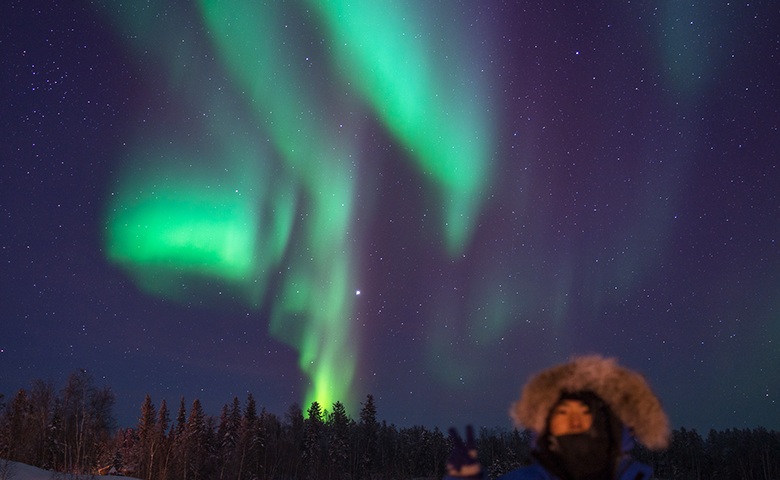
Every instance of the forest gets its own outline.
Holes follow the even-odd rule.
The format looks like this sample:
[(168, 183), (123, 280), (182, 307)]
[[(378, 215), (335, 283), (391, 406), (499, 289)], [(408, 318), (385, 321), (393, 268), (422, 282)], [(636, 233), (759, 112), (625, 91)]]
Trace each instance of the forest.
[[(400, 428), (378, 420), (376, 404), (372, 395), (365, 396), (357, 419), (350, 418), (341, 402), (336, 402), (328, 409), (314, 401), (305, 411), (295, 403), (280, 417), (259, 406), (251, 394), (243, 401), (237, 398), (224, 405), (218, 417), (206, 414), (197, 398), (189, 404), (181, 397), (174, 412), (163, 398), (157, 407), (147, 394), (141, 406), (136, 426), (118, 429), (113, 416), (114, 394), (109, 386), (98, 387), (86, 371), (71, 372), (64, 386), (57, 390), (51, 381), (33, 380), (29, 389), (20, 389), (10, 399), (0, 394), (0, 459), (24, 463), (53, 471), (92, 475), (116, 472), (146, 480), (373, 479), (442, 479), (452, 440), (438, 429), (418, 426)], [(780, 480), (780, 433), (761, 428), (712, 430), (704, 437), (692, 429), (673, 430), (669, 449), (652, 453), (638, 444), (631, 453), (635, 458), (653, 466), (658, 479)], [(479, 456), (491, 479), (530, 462), (530, 432), (497, 428), (479, 428), (477, 438)]]

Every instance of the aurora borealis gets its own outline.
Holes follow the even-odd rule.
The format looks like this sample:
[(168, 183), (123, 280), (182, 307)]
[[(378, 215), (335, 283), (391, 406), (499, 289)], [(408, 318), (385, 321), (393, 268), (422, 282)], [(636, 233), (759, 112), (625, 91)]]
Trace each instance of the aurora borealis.
[(8, 123), (2, 129), (3, 283), (5, 317), (0, 328), (0, 392), (7, 396), (34, 378), (60, 378), (74, 368), (86, 368), (119, 392), (120, 423), (133, 421), (141, 398), (201, 398), (210, 413), (251, 391), (261, 405), (280, 414), (292, 402), (346, 403), (353, 415), (367, 392), (376, 396), (380, 417), (400, 425), (509, 424), (506, 411), (528, 374), (577, 354), (601, 352), (645, 373), (676, 424), (700, 429), (752, 426), (780, 427), (772, 417), (780, 384), (780, 300), (778, 122), (777, 12), (764, 5), (683, 6), (672, 1), (593, 7), (571, 4), (489, 3), (202, 0), (179, 2), (89, 1), (59, 6), (15, 2), (3, 8), (9, 28), (3, 58)]
[[(353, 139), (344, 133), (360, 131), (360, 121), (322, 118), (338, 95), (363, 95), (387, 126), (410, 151), (410, 159), (432, 178), (429, 188), (438, 190), (433, 200), (441, 206), (446, 251), (456, 255), (467, 245), (470, 219), (479, 212), (479, 187), (484, 184), (491, 153), (485, 146), (491, 126), (485, 119), (489, 104), (471, 89), (444, 78), (461, 76), (461, 69), (431, 66), (427, 56), (447, 57), (421, 38), (420, 27), (405, 27), (406, 7), (394, 2), (354, 8), (346, 4), (316, 4), (328, 19), (336, 54), (309, 47), (319, 40), (300, 8), (275, 3), (202, 1), (198, 6), (211, 42), (205, 43), (183, 26), (173, 28), (183, 44), (170, 49), (154, 47), (172, 42), (167, 24), (181, 17), (172, 11), (161, 16), (154, 6), (114, 4), (107, 9), (134, 39), (132, 44), (168, 67), (164, 75), (173, 88), (208, 98), (212, 92), (201, 83), (210, 76), (210, 68), (190, 60), (209, 56), (209, 47), (245, 94), (209, 99), (204, 107), (212, 118), (202, 126), (209, 138), (201, 149), (164, 147), (153, 154), (140, 147), (117, 182), (125, 187), (111, 197), (106, 246), (110, 259), (132, 272), (148, 292), (175, 299), (188, 287), (182, 276), (215, 277), (228, 281), (245, 295), (250, 307), (259, 308), (265, 302), (268, 271), (290, 255), (290, 271), (278, 280), (279, 296), (271, 302), (270, 333), (300, 351), (299, 366), (312, 380), (303, 404), (316, 400), (326, 406), (341, 398), (351, 404), (352, 375), (359, 355), (353, 322), (353, 290), (348, 286), (357, 284), (350, 259), (355, 257), (354, 239), (361, 234), (351, 232), (357, 164), (363, 161)], [(246, 123), (234, 118), (223, 119), (224, 104), (237, 98), (249, 102), (249, 112), (261, 127), (251, 134)], [(307, 212), (306, 222), (296, 222), (293, 217), (300, 204)], [(298, 29), (283, 23), (300, 15)], [(306, 251), (307, 260), (294, 260), (295, 253)], [(312, 69), (309, 57), (326, 66)], [(370, 111), (353, 100), (355, 110)], [(350, 88), (351, 80), (359, 86), (356, 93)], [(242, 132), (242, 140), (233, 139), (236, 131)], [(294, 229), (297, 245), (290, 246)], [(323, 87), (334, 82), (338, 88)]]

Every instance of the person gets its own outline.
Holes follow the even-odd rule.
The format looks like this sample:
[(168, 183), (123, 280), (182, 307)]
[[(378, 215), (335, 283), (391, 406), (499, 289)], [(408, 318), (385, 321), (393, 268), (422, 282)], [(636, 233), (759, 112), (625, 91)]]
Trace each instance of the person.
[[(660, 402), (641, 375), (618, 364), (615, 359), (592, 355), (574, 359), (570, 362), (555, 366), (532, 377), (523, 388), (520, 400), (513, 405), (509, 412), (516, 425), (528, 428), (532, 434), (532, 465), (514, 470), (500, 477), (501, 480), (636, 480), (649, 479), (652, 475), (652, 468), (631, 458), (629, 454), (635, 438), (651, 450), (661, 450), (669, 445), (669, 424)], [(453, 451), (447, 463), (447, 480), (470, 478), (485, 478), (485, 472), (478, 460), (472, 426), (467, 426), (465, 444), (454, 428), (449, 431), (453, 441)]]

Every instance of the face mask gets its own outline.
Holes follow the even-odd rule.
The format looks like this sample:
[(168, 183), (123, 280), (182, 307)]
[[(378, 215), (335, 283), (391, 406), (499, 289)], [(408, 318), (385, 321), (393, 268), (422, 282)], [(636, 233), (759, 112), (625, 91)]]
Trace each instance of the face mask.
[(610, 450), (608, 440), (601, 436), (593, 436), (587, 433), (564, 435), (550, 438), (551, 444), (550, 449), (561, 462), (561, 466), (576, 480), (592, 480), (601, 479), (610, 480), (611, 474)]

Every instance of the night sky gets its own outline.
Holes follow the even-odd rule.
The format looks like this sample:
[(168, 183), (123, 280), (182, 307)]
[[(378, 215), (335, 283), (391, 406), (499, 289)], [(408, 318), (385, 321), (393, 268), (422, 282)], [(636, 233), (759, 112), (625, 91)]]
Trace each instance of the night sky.
[(675, 428), (780, 428), (780, 11), (776, 2), (555, 2), (343, 0), (145, 2), (13, 0), (0, 6), (0, 109), (0, 391), (7, 400), (38, 377), (61, 387), (70, 371), (85, 369), (117, 394), (115, 411), (120, 427), (134, 426), (145, 394), (173, 406), (199, 398), (208, 414), (251, 392), (266, 410), (281, 416), (292, 403), (343, 401), (354, 418), (367, 393), (375, 397), (379, 418), (400, 426), (511, 426), (507, 411), (530, 374), (579, 354), (601, 353), (643, 373), (661, 399)]

